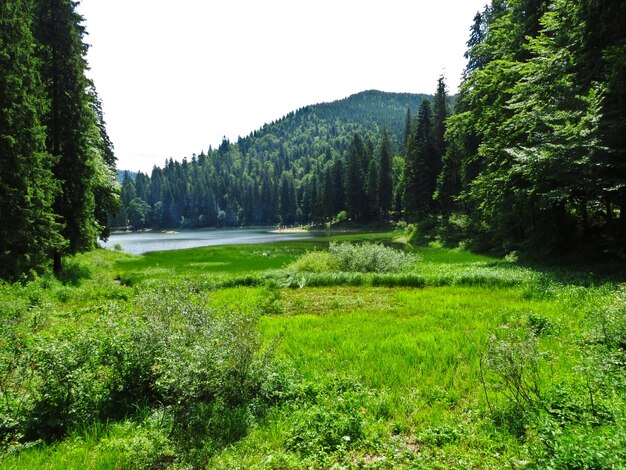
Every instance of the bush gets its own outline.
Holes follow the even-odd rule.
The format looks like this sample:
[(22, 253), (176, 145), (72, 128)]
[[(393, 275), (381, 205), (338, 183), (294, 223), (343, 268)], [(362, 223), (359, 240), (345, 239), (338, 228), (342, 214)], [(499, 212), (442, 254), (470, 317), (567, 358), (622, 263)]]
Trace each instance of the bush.
[(399, 272), (407, 270), (414, 266), (420, 260), (416, 255), (407, 253), (390, 247), (386, 247), (381, 244), (364, 243), (360, 245), (355, 245), (348, 243), (335, 243), (331, 242), (329, 248), (329, 252), (338, 262), (340, 270), (350, 272), (365, 272), (382, 273)]
[(335, 272), (352, 273), (394, 273), (406, 271), (413, 267), (420, 260), (417, 255), (405, 252), (379, 244), (364, 243), (359, 245), (355, 245), (348, 243), (337, 243), (331, 242), (328, 252), (320, 251), (307, 252), (287, 267), (287, 271), (294, 273), (331, 273)]
[(510, 402), (514, 404), (520, 409), (536, 410), (547, 407), (543, 397), (545, 377), (541, 374), (541, 364), (547, 355), (539, 350), (537, 338), (534, 333), (526, 330), (513, 328), (509, 325), (505, 325), (498, 336), (492, 334), (489, 339), (488, 349), (485, 361), (487, 368), (494, 373), (493, 387), (502, 392)]
[(133, 415), (139, 407), (165, 407), (172, 423), (171, 435), (177, 444), (186, 449), (199, 447), (213, 450), (241, 437), (247, 431), (250, 415), (249, 408), (261, 391), (263, 382), (270, 373), (270, 354), (260, 354), (261, 340), (256, 328), (257, 316), (250, 313), (213, 308), (206, 294), (189, 282), (155, 284), (139, 297), (137, 305), (124, 310), (118, 305), (112, 304), (78, 312), (61, 327), (42, 331), (31, 329), (21, 318), (26, 315), (32, 316), (40, 307), (1, 317), (0, 352), (0, 446), (13, 446), (21, 442), (59, 438), (71, 430), (91, 423)]
[(336, 258), (328, 252), (322, 251), (311, 251), (313, 252), (308, 252), (301, 256), (287, 268), (292, 272), (313, 272), (315, 273), (330, 272), (338, 270), (339, 264)]
[(325, 380), (317, 383), (307, 383), (308, 389), (303, 396), (304, 400), (293, 415), (293, 421), (286, 444), (288, 449), (298, 451), (301, 455), (315, 458), (342, 449), (351, 449), (358, 448), (365, 436), (364, 427), (368, 393), (362, 390), (361, 384), (349, 377), (330, 377)]

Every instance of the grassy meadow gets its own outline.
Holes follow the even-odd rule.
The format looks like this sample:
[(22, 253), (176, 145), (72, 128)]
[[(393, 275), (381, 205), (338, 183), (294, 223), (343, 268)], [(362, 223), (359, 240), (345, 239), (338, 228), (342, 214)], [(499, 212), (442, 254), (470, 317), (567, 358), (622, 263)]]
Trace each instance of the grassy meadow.
[[(434, 244), (417, 248), (398, 242), (399, 232), (342, 235), (276, 244), (220, 246), (133, 256), (101, 249), (66, 260), (62, 277), (44, 276), (24, 285), (0, 285), (0, 469), (167, 468), (299, 469), (309, 468), (626, 468), (626, 295), (623, 262), (540, 265), (523, 264), (514, 257), (494, 258)], [(328, 268), (328, 242), (381, 243), (406, 254), (410, 264), (398, 272), (346, 271), (339, 267)]]

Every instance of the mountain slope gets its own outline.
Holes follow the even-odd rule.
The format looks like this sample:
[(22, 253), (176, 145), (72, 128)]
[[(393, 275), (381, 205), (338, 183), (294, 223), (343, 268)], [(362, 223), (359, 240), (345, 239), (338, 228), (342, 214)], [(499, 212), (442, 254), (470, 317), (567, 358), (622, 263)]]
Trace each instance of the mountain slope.
[(346, 150), (345, 138), (356, 132), (378, 135), (383, 127), (388, 129), (396, 146), (401, 142), (404, 131), (407, 109), (415, 114), (423, 99), (430, 96), (422, 94), (393, 93), (370, 90), (359, 93), (338, 101), (307, 106), (259, 129), (237, 142), (245, 151), (254, 147), (258, 152), (276, 150), (276, 139), (296, 145), (307, 142), (307, 138), (317, 138), (319, 144), (334, 146), (338, 151)]
[(399, 155), (406, 124), (407, 108), (414, 116), (421, 103), (428, 95), (383, 92), (370, 90), (333, 102), (304, 107), (262, 127), (234, 143), (224, 140), (218, 148), (178, 163), (170, 159), (163, 168), (154, 168), (150, 176), (140, 173), (134, 178), (126, 178), (123, 187), (124, 209), (113, 222), (114, 226), (151, 227), (198, 227), (223, 225), (293, 223), (325, 220), (345, 209), (345, 156), (357, 133), (363, 142), (362, 173), (367, 172), (376, 156), (375, 150), (384, 129), (388, 130), (394, 152)]

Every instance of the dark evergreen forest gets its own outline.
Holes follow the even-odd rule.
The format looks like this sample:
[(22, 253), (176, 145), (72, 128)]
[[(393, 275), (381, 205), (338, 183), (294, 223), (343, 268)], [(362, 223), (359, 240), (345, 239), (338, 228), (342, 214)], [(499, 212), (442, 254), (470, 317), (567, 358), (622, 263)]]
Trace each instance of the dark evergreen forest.
[(168, 159), (163, 168), (155, 167), (150, 176), (142, 173), (122, 177), (122, 199), (125, 207), (112, 222), (114, 226), (130, 226), (135, 229), (146, 228), (198, 227), (311, 223), (325, 222), (344, 210), (362, 224), (382, 220), (393, 210), (399, 214), (401, 209), (401, 196), (398, 192), (402, 176), (403, 158), (392, 158), (403, 151), (407, 109), (416, 109), (427, 96), (366, 91), (337, 102), (308, 106), (265, 126), (234, 143), (224, 140), (218, 149), (210, 149), (181, 162)]
[(495, 0), (475, 16), (467, 44), (467, 64), (459, 94), (451, 100), (441, 77), (432, 96), (367, 91), (333, 103), (304, 107), (242, 138), (179, 161), (168, 159), (163, 167), (123, 178), (120, 198), (112, 143), (107, 135), (99, 97), (86, 75), (84, 28), (71, 0), (2, 0), (0, 8), (0, 277), (11, 279), (52, 266), (59, 270), (62, 255), (88, 250), (114, 226), (134, 229), (282, 224), (318, 224), (342, 218), (364, 226), (402, 219), (415, 224), (421, 234), (485, 250), (563, 253), (584, 245), (597, 250), (623, 253), (626, 230), (626, 84), (625, 4), (618, 0)]
[(61, 256), (88, 250), (96, 246), (97, 237), (107, 237), (108, 219), (119, 207), (119, 187), (116, 177), (113, 147), (107, 135), (100, 102), (94, 86), (84, 74), (87, 69), (85, 35), (81, 17), (75, 11), (76, 3), (69, 0), (1, 0), (0, 8), (0, 278), (15, 279), (40, 271), (53, 263), (56, 270), (61, 268)]

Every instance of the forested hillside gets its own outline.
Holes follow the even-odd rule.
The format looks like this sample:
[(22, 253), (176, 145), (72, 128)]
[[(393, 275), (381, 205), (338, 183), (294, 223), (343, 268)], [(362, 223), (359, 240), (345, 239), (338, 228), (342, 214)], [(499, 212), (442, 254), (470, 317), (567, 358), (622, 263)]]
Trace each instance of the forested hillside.
[[(376, 220), (389, 212), (394, 189), (398, 186), (402, 170), (401, 160), (393, 167), (393, 156), (403, 153), (407, 109), (414, 113), (427, 95), (402, 94), (367, 91), (336, 102), (308, 106), (269, 124), (234, 143), (224, 140), (219, 147), (180, 162), (169, 159), (163, 168), (155, 167), (150, 176), (140, 173), (133, 178), (129, 176), (123, 179), (122, 194), (124, 209), (112, 223), (117, 226), (131, 225), (135, 229), (147, 227), (203, 227), (248, 224), (292, 224), (324, 221), (345, 210), (362, 221)], [(389, 202), (384, 214), (368, 210), (378, 204), (380, 183)], [(357, 179), (351, 195), (348, 178), (350, 154), (355, 160), (353, 167)], [(351, 211), (350, 203), (357, 199), (368, 207), (366, 211)], [(383, 166), (380, 172), (381, 157)]]
[(330, 221), (340, 213), (361, 224), (377, 223), (394, 218), (415, 222), (422, 235), (502, 253), (518, 250), (558, 254), (583, 246), (613, 252), (624, 248), (626, 229), (626, 119), (625, 114), (626, 42), (623, 24), (626, 14), (623, 3), (616, 1), (530, 0), (494, 1), (476, 16), (470, 32), (464, 78), (453, 109), (442, 77), (434, 97), (365, 92), (338, 102), (303, 108), (233, 143), (226, 141), (217, 149), (181, 162), (168, 161), (164, 168), (154, 168), (152, 174), (125, 178), (122, 189), (124, 208), (113, 224), (135, 228), (311, 223)]
[(87, 48), (83, 40), (85, 33), (81, 18), (75, 11), (76, 3), (68, 0), (2, 0), (0, 7), (0, 278), (13, 279), (44, 269), (54, 261), (55, 269), (60, 269), (61, 255), (85, 251), (94, 247), (98, 236), (106, 236), (108, 219), (119, 203), (119, 189), (115, 176), (115, 159), (112, 145), (107, 135), (100, 102), (94, 86), (85, 75), (87, 64), (84, 58)]

